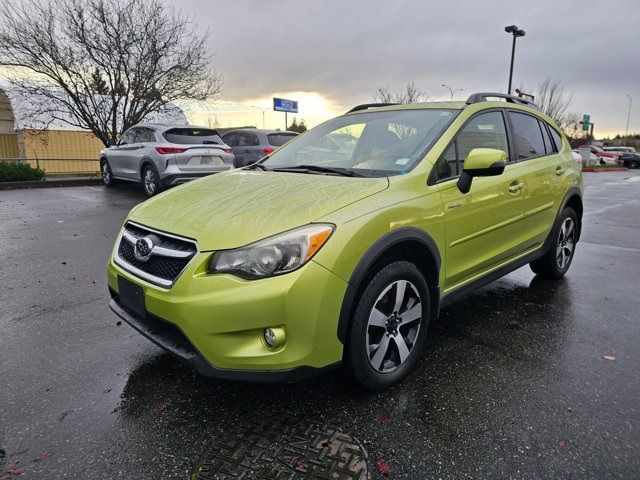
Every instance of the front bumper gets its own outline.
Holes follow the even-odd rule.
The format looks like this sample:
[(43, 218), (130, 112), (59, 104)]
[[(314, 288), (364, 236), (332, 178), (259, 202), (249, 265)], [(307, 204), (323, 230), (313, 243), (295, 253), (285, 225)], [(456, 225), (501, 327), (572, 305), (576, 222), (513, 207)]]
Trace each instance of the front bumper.
[[(199, 253), (191, 262), (169, 290), (155, 286), (133, 275), (110, 261), (108, 267), (108, 281), (112, 296), (110, 306), (115, 313), (145, 336), (202, 374), (213, 377), (263, 381), (295, 381), (321, 373), (326, 369), (334, 368), (341, 362), (343, 346), (336, 334), (340, 308), (347, 284), (331, 272), (312, 261), (299, 270), (284, 275), (258, 280), (246, 280), (223, 274), (210, 275), (205, 272), (211, 253)], [(139, 285), (144, 290), (145, 316), (124, 310), (118, 301), (118, 276)], [(263, 340), (263, 330), (268, 327), (282, 328), (286, 334), (284, 344), (274, 349), (268, 348)]]

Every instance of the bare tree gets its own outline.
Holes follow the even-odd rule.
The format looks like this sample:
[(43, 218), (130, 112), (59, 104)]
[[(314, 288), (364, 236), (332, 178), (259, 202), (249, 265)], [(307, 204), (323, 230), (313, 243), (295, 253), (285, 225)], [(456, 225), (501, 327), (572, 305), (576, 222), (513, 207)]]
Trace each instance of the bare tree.
[(392, 92), (388, 86), (380, 87), (375, 90), (373, 96), (373, 101), (380, 103), (395, 103), (399, 104), (423, 102), (427, 100), (427, 95), (416, 87), (413, 81), (407, 83), (404, 90), (396, 92)]
[(545, 79), (539, 86), (537, 91), (536, 102), (544, 113), (552, 118), (563, 128), (567, 125), (569, 114), (568, 109), (572, 101), (572, 95), (567, 93), (559, 80), (553, 81), (550, 79)]
[(46, 111), (50, 118), (92, 131), (105, 145), (131, 126), (142, 121), (150, 115), (164, 112), (173, 108), (173, 102), (184, 100), (203, 101), (212, 98), (221, 91), (222, 79), (211, 67), (207, 33), (199, 34), (191, 20), (156, 0), (5, 0), (0, 7), (0, 65), (14, 72), (8, 80), (29, 98), (45, 100), (34, 107), (34, 117)]

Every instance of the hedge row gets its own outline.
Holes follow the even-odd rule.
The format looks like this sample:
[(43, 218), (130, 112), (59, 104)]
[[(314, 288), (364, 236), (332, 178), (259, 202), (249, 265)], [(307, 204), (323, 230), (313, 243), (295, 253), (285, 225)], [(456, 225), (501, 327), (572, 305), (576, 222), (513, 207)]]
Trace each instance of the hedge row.
[(44, 170), (32, 167), (31, 165), (25, 162), (10, 162), (0, 161), (0, 182), (34, 181), (39, 181), (43, 179), (44, 175)]

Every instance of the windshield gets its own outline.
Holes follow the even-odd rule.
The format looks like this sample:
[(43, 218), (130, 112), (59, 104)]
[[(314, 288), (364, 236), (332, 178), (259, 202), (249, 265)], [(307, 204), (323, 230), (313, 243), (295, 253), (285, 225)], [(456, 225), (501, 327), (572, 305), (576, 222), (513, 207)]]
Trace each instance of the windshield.
[(457, 112), (453, 110), (435, 109), (405, 110), (368, 112), (337, 117), (316, 127), (286, 144), (263, 162), (262, 166), (271, 169), (289, 169), (298, 167), (313, 166), (318, 168), (350, 171), (363, 176), (383, 176), (400, 174), (408, 171), (423, 157), (427, 150), (438, 138)]

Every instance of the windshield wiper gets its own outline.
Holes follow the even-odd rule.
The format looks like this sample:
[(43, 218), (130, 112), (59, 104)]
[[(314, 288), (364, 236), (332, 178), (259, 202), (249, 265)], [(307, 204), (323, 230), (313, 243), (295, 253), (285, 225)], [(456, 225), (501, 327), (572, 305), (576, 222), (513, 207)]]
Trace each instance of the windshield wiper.
[(298, 165), (287, 167), (280, 167), (272, 169), (275, 171), (281, 171), (286, 172), (290, 171), (295, 172), (301, 171), (305, 172), (310, 172), (329, 173), (343, 176), (352, 177), (362, 177), (363, 175), (347, 169), (335, 167), (326, 167), (318, 165), (306, 165)]
[(270, 171), (270, 169), (263, 165), (262, 164), (261, 162), (258, 162), (251, 164), (246, 167), (248, 169), (253, 169), (258, 168), (264, 171)]

